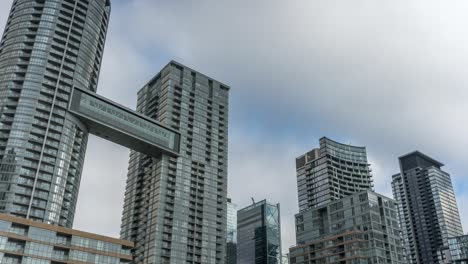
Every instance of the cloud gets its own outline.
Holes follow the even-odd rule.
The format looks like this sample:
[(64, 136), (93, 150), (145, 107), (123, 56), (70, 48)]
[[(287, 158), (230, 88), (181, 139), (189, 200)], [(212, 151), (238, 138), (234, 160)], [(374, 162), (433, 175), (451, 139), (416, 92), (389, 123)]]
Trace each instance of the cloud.
[[(398, 171), (398, 156), (418, 149), (446, 164), (445, 168), (452, 176), (459, 204), (464, 200), (468, 184), (466, 158), (468, 154), (468, 103), (468, 74), (468, 18), (466, 14), (468, 2), (462, 0), (446, 1), (421, 0), (409, 1), (398, 0), (385, 2), (368, 0), (340, 1), (292, 1), (285, 5), (283, 1), (271, 0), (245, 1), (133, 1), (114, 1), (98, 93), (131, 107), (135, 105), (137, 90), (171, 59), (177, 60), (231, 86), (229, 137), (229, 194), (239, 206), (247, 205), (251, 196), (257, 199), (267, 198), (281, 203), (284, 242), (283, 250), (294, 243), (293, 216), (297, 209), (297, 193), (293, 158), (318, 145), (320, 136), (328, 136), (339, 141), (366, 146), (374, 172), (376, 191), (391, 195), (390, 183), (392, 174)], [(88, 150), (75, 223), (76, 227), (111, 235), (118, 234), (125, 176), (128, 150), (93, 138)], [(6, 20), (8, 3), (0, 2), (0, 23)], [(460, 207), (463, 224), (468, 227), (468, 214)], [(99, 208), (113, 208), (110, 212)], [(97, 217), (101, 223), (93, 222)]]
[(250, 138), (247, 131), (240, 131), (229, 138), (232, 146), (239, 146), (231, 148), (230, 152), (229, 177), (228, 185), (233, 202), (237, 203), (239, 210), (251, 204), (251, 197), (256, 201), (266, 199), (270, 203), (280, 203), (281, 220), (282, 228), (283, 249), (287, 250), (290, 246), (295, 244), (295, 237), (294, 214), (298, 213), (297, 194), (297, 186), (295, 174), (295, 164), (291, 158), (299, 156), (301, 152), (300, 147), (291, 144), (286, 140), (280, 140), (273, 142), (265, 141), (258, 138)]
[(129, 156), (129, 150), (126, 148), (97, 137), (90, 135), (85, 160), (85, 165), (83, 170), (79, 196), (75, 217), (74, 228), (76, 229), (114, 237), (119, 237), (122, 211)]
[[(231, 85), (229, 194), (236, 200), (248, 202), (250, 196), (278, 197), (284, 208), (298, 208), (296, 195), (276, 196), (264, 192), (265, 170), (274, 181), (268, 184), (289, 187), (282, 192), (296, 193), (293, 163), (298, 151), (284, 151), (285, 147), (307, 151), (318, 144), (318, 138), (324, 135), (353, 144), (367, 146), (375, 177), (376, 190), (391, 196), (391, 175), (398, 171), (398, 157), (417, 148), (446, 163), (446, 170), (452, 174), (455, 184), (466, 181), (464, 173), (467, 169), (463, 157), (468, 156), (468, 122), (467, 118), (468, 78), (465, 73), (468, 56), (467, 40), (468, 20), (463, 12), (468, 4), (462, 0), (442, 4), (438, 1), (394, 1), (386, 3), (364, 0), (349, 1), (294, 1), (285, 6), (280, 1), (240, 1), (217, 3), (206, 1), (191, 2), (131, 1), (114, 5), (113, 19), (119, 17), (120, 38), (151, 66), (144, 70), (157, 71), (162, 64), (157, 55), (177, 60)], [(243, 175), (249, 175), (249, 186), (242, 185)], [(283, 223), (292, 218), (293, 213), (283, 214)]]

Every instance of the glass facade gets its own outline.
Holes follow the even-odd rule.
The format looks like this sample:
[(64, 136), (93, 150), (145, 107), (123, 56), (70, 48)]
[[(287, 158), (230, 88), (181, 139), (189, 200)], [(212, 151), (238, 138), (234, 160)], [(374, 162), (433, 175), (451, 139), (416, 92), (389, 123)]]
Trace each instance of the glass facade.
[(232, 200), (228, 198), (227, 205), (227, 224), (226, 228), (227, 232), (226, 241), (226, 264), (237, 264), (237, 206), (230, 201)]
[(448, 239), (448, 243), (451, 263), (456, 264), (468, 264), (468, 235), (462, 235), (464, 236), (453, 237)]
[(161, 124), (180, 132), (180, 157), (163, 156), (151, 157), (132, 150), (130, 158), (121, 229), (121, 238), (135, 242), (134, 263), (190, 263), (217, 264), (225, 261), (226, 240), (227, 194), (227, 169), (228, 101), (229, 87), (187, 67), (172, 61), (138, 92), (137, 111), (160, 122)]
[(396, 201), (368, 190), (363, 192), (357, 193), (315, 208), (311, 208), (296, 215), (296, 238), (297, 246), (290, 248), (290, 263), (310, 264), (315, 263), (364, 263), (369, 264), (386, 263), (401, 264), (406, 263), (403, 253), (402, 243), (400, 237), (400, 229), (398, 221)]
[(367, 160), (367, 156), (365, 147), (359, 147), (343, 144), (324, 137), (320, 139), (320, 148), (312, 150), (296, 159), (299, 210), (303, 211), (309, 208), (323, 205), (331, 201), (340, 199), (354, 193), (373, 188), (371, 171)]
[(103, 0), (98, 1), (84, 0), (50, 0), (44, 1), (14, 0), (0, 45), (0, 212), (68, 227), (72, 226), (88, 136), (86, 126), (70, 114), (67, 109), (72, 89), (77, 87), (96, 92), (110, 11), (110, 2)]
[(402, 234), (405, 244), (405, 249), (410, 263), (441, 263), (445, 257), (445, 253), (440, 249), (448, 247), (448, 238), (463, 235), (463, 232), (451, 180), (449, 174), (441, 170), (443, 164), (427, 156), (420, 152), (416, 151), (399, 158), (401, 173), (393, 176), (392, 186), (395, 199), (399, 202), (399, 215), (403, 230)]
[(133, 246), (132, 242), (106, 237), (61, 227), (54, 226), (3, 214), (0, 214), (0, 263), (31, 264), (47, 264), (82, 263), (108, 264), (131, 263), (132, 259), (131, 250)]
[(270, 204), (263, 200), (238, 211), (237, 216), (237, 230), (238, 234), (237, 239), (238, 244), (237, 251), (237, 263), (250, 264), (282, 264), (280, 217), (280, 209), (279, 204), (274, 205)]

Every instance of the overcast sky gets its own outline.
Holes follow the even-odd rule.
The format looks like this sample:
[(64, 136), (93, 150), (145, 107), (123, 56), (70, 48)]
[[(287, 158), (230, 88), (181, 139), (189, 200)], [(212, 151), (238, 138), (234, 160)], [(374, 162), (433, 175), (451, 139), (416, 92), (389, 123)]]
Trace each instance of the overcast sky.
[[(336, 0), (319, 1), (315, 0), (277, 1), (273, 0), (195, 1), (114, 0), (98, 93), (134, 109), (136, 102), (136, 92), (169, 61), (173, 59), (231, 86), (229, 129), (229, 196), (241, 207), (248, 205), (251, 197), (281, 203), (283, 252), (295, 243), (294, 216), (298, 211), (294, 161), (296, 157), (317, 146), (320, 137), (325, 136), (343, 142), (366, 147), (374, 175), (376, 191), (391, 196), (391, 175), (399, 171), (397, 157), (417, 149), (444, 163), (444, 170), (451, 173), (464, 228), (468, 230), (468, 191), (468, 28), (468, 1), (397, 0), (391, 1), (357, 0), (340, 1)], [(118, 237), (122, 209), (129, 150), (91, 135), (88, 146), (74, 228)], [(12, 0), (0, 0), (0, 22), (3, 29)]]

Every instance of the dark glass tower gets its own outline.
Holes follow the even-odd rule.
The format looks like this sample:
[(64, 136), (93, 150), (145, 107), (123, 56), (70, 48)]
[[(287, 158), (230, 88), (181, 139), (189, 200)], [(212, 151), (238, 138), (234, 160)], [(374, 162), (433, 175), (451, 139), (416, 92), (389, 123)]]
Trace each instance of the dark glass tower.
[(282, 253), (281, 246), (281, 235), (280, 212), (280, 208), (279, 204), (271, 204), (264, 200), (237, 211), (237, 263), (268, 264), (281, 264)]
[(367, 160), (366, 148), (354, 146), (337, 142), (324, 137), (320, 139), (320, 148), (316, 148), (297, 158), (296, 163), (299, 209), (301, 212), (307, 209), (323, 205), (361, 191), (372, 190), (373, 186), (371, 170)]
[(105, 0), (14, 0), (0, 46), (0, 212), (68, 227), (72, 226), (88, 136), (87, 127), (67, 111), (72, 88), (78, 87), (92, 91), (96, 91), (110, 12), (110, 2)]
[(131, 151), (130, 158), (121, 229), (121, 238), (135, 242), (134, 263), (156, 263), (160, 264), (181, 263), (218, 264), (225, 261), (226, 233), (227, 167), (228, 105), (229, 87), (187, 67), (172, 61), (138, 92), (137, 111), (158, 121), (162, 124), (180, 132), (180, 157), (172, 157), (165, 155), (151, 157), (135, 151)]
[(442, 252), (444, 248), (448, 248), (448, 238), (463, 235), (460, 218), (451, 180), (449, 174), (441, 170), (443, 164), (418, 151), (399, 157), (400, 168), (401, 172), (393, 176), (392, 185), (394, 197), (399, 203), (399, 215), (408, 261), (413, 264), (429, 264), (442, 263), (444, 255)]

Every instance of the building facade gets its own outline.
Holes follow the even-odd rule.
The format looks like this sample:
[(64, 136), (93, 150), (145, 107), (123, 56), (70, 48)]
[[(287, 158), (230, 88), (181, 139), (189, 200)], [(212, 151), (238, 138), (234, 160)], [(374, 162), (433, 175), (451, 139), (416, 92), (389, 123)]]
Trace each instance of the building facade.
[(297, 158), (296, 159), (297, 182), (298, 188), (299, 211), (303, 211), (309, 208), (320, 206), (332, 201), (337, 200), (357, 192), (373, 188), (371, 170), (367, 160), (366, 148), (348, 145), (337, 142), (324, 137), (320, 139), (320, 148), (316, 148)]
[(255, 203), (238, 211), (237, 216), (237, 229), (238, 234), (237, 239), (237, 263), (248, 264), (278, 264), (282, 263), (281, 239), (280, 210), (279, 204), (274, 205), (269, 203), (265, 200)]
[(369, 264), (384, 263), (401, 264), (405, 263), (400, 235), (396, 202), (389, 198), (369, 190), (354, 194), (318, 207), (311, 208), (296, 215), (296, 238), (297, 246), (290, 248), (290, 264), (331, 263), (364, 263)]
[(135, 151), (131, 151), (121, 228), (121, 238), (135, 242), (135, 263), (158, 263), (163, 264), (192, 263), (215, 264), (225, 261), (226, 234), (227, 164), (228, 110), (228, 99), (229, 87), (187, 67), (172, 61), (138, 92), (137, 111), (154, 119), (167, 126), (180, 132), (180, 155), (176, 157), (167, 156), (151, 157)]
[(448, 239), (449, 255), (449, 259), (448, 263), (459, 264), (468, 264), (468, 235), (462, 235), (464, 236), (453, 237)]
[(227, 232), (226, 239), (226, 264), (237, 264), (237, 205), (233, 203), (229, 197), (227, 203), (227, 224), (226, 228)]
[(443, 164), (418, 151), (415, 151), (399, 158), (400, 168), (400, 173), (393, 176), (392, 186), (395, 199), (399, 202), (400, 206), (399, 211), (400, 222), (403, 229), (403, 235), (407, 256), (410, 263), (424, 264), (441, 263), (445, 255), (441, 249), (448, 247), (448, 238), (463, 235), (462, 228), (457, 205), (450, 176), (449, 174), (440, 169)]
[(392, 183), (393, 198), (399, 203), (397, 204), (398, 210), (399, 222), (401, 230), (401, 235), (403, 246), (404, 255), (407, 257), (407, 261), (410, 262), (409, 253), (410, 255), (409, 248), (406, 246), (409, 245), (409, 240), (411, 229), (408, 228), (409, 222), (407, 222), (402, 218), (405, 213), (403, 210), (404, 206), (401, 206), (406, 204), (406, 198), (403, 194), (404, 192), (404, 188), (401, 176), (400, 174), (396, 174), (392, 176)]
[(69, 263), (92, 264), (96, 263), (105, 264), (130, 264), (132, 260), (131, 249), (133, 246), (133, 242), (98, 235), (30, 220), (5, 214), (0, 214), (0, 263), (11, 264), (64, 264)]
[(41, 1), (21, 0), (14, 0), (0, 45), (0, 212), (68, 227), (72, 226), (88, 136), (87, 128), (82, 122), (68, 112), (68, 106), (72, 89), (78, 87), (95, 92), (97, 87), (110, 11), (110, 1), (54, 0)]

